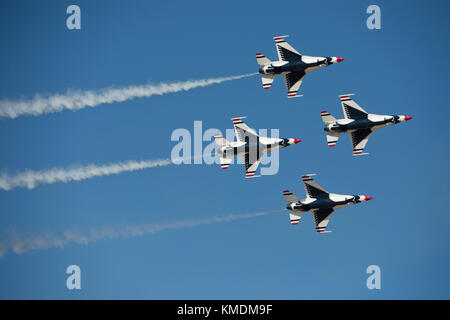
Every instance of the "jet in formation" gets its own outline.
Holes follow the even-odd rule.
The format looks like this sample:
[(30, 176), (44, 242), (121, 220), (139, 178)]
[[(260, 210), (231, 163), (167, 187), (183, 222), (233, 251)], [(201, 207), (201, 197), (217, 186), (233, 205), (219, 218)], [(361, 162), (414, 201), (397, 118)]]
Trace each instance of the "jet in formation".
[(304, 212), (309, 211), (311, 212), (315, 225), (317, 234), (318, 233), (332, 232), (326, 229), (326, 228), (335, 210), (339, 209), (343, 207), (367, 201), (372, 199), (372, 197), (364, 195), (346, 195), (330, 193), (328, 192), (310, 177), (314, 174), (303, 175), (302, 178), (307, 198), (303, 199), (300, 199), (291, 192), (287, 190), (282, 192), (288, 204), (286, 208), (290, 211), (290, 220), (292, 225), (297, 225), (299, 222)]
[(351, 97), (354, 94), (348, 94), (339, 96), (341, 101), (343, 111), (345, 118), (343, 119), (336, 119), (326, 111), (321, 112), (322, 121), (327, 125), (323, 128), (327, 133), (326, 138), (329, 146), (331, 147), (335, 146), (339, 138), (342, 133), (348, 133), (352, 144), (353, 151), (353, 155), (364, 155), (368, 153), (363, 153), (365, 147), (371, 134), (378, 129), (391, 125), (410, 120), (412, 117), (404, 115), (383, 115), (369, 114), (356, 103)]
[(297, 93), (306, 74), (314, 70), (343, 61), (345, 59), (338, 57), (315, 57), (302, 55), (285, 41), (286, 36), (279, 36), (274, 38), (278, 55), (278, 61), (272, 61), (260, 53), (255, 54), (257, 62), (261, 67), (258, 72), (262, 74), (262, 84), (264, 89), (269, 89), (276, 75), (283, 75), (286, 83), (288, 98), (301, 97)]
[(254, 130), (250, 128), (241, 120), (246, 117), (238, 117), (232, 119), (237, 141), (228, 141), (221, 135), (215, 135), (215, 142), (218, 147), (218, 153), (221, 155), (220, 162), (222, 169), (227, 169), (235, 156), (242, 156), (245, 169), (245, 177), (247, 178), (254, 177), (261, 160), (264, 155), (276, 149), (279, 149), (299, 143), (302, 140), (291, 138), (271, 138), (258, 135)]

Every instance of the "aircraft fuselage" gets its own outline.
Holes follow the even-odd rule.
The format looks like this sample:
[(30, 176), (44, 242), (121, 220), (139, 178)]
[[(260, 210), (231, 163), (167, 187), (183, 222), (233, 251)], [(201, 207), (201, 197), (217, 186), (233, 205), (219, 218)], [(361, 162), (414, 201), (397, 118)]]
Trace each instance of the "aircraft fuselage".
[(307, 73), (321, 67), (336, 63), (332, 57), (311, 57), (303, 56), (302, 60), (292, 61), (276, 61), (270, 64), (259, 69), (259, 73), (264, 74), (280, 75), (292, 72), (302, 72)]
[(379, 115), (369, 114), (367, 118), (361, 119), (340, 119), (335, 122), (328, 125), (324, 127), (324, 130), (330, 132), (345, 132), (357, 130), (368, 129), (379, 129), (379, 128), (399, 123), (405, 121), (404, 116), (394, 115)]
[(331, 194), (327, 197), (313, 198), (308, 198), (292, 203), (288, 204), (287, 209), (297, 211), (308, 211), (318, 209), (335, 209), (365, 201), (365, 196), (353, 195), (345, 195)]
[(265, 153), (268, 153), (276, 149), (280, 149), (297, 143), (301, 140), (296, 139), (280, 138), (276, 138), (260, 137), (258, 136), (253, 139), (247, 136), (245, 142), (234, 142), (230, 143), (230, 145), (218, 148), (218, 153), (227, 156), (235, 156), (243, 154), (248, 154), (255, 157), (256, 160)]

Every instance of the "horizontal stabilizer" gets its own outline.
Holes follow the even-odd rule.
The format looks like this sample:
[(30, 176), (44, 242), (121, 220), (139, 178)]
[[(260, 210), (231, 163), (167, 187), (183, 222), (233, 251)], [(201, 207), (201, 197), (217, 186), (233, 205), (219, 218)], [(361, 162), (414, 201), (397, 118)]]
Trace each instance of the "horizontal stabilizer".
[(286, 201), (290, 203), (295, 202), (297, 202), (301, 200), (298, 197), (288, 190), (284, 190), (286, 191), (283, 191), (283, 195)]
[(329, 147), (334, 147), (339, 139), (341, 133), (335, 132), (329, 132), (331, 133), (327, 133), (326, 138), (327, 138), (327, 142)]
[(220, 147), (229, 145), (228, 139), (227, 141), (222, 135), (218, 134), (216, 135), (214, 135), (215, 141), (216, 144)]
[(257, 63), (261, 66), (265, 66), (272, 63), (273, 62), (262, 54), (261, 53), (257, 53), (256, 56)]
[(220, 164), (222, 169), (228, 169), (229, 166), (233, 160), (233, 157), (222, 156), (221, 158), (220, 156)]
[(271, 86), (274, 80), (274, 75), (268, 74), (264, 74), (262, 77), (262, 84), (264, 89), (269, 89)]
[(326, 124), (328, 124), (336, 122), (336, 118), (328, 113), (327, 111), (322, 111), (321, 114), (322, 121)]
[(301, 218), (301, 215), (304, 213), (302, 212), (291, 212), (289, 213), (290, 219), (290, 221), (292, 225), (296, 225), (300, 222)]

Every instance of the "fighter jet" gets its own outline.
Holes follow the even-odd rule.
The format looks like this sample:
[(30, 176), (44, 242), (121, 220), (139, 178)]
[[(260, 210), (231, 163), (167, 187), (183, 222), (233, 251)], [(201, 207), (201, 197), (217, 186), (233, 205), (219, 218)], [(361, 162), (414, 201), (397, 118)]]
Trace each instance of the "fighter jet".
[(303, 95), (297, 95), (297, 94), (305, 75), (310, 72), (319, 68), (343, 61), (345, 59), (338, 57), (318, 57), (306, 56), (299, 53), (284, 40), (288, 35), (274, 37), (275, 42), (278, 55), (278, 61), (273, 61), (273, 62), (260, 53), (255, 54), (257, 62), (261, 67), (258, 72), (262, 74), (262, 84), (264, 89), (269, 89), (276, 75), (283, 75), (286, 83), (288, 98), (299, 97)]
[(353, 151), (353, 156), (369, 154), (363, 152), (371, 133), (381, 128), (391, 125), (410, 120), (412, 117), (404, 115), (383, 115), (369, 114), (351, 99), (352, 94), (348, 94), (339, 96), (341, 101), (343, 111), (345, 118), (337, 120), (326, 111), (321, 111), (322, 120), (327, 125), (323, 128), (327, 133), (326, 139), (327, 137), (328, 146), (332, 147), (335, 146), (339, 138), (342, 133), (349, 133)]
[(290, 220), (292, 225), (298, 224), (304, 212), (311, 211), (317, 233), (321, 233), (332, 232), (328, 230), (325, 230), (335, 210), (339, 209), (343, 207), (367, 201), (372, 199), (372, 197), (364, 195), (345, 195), (329, 193), (310, 177), (315, 174), (310, 174), (302, 176), (302, 177), (307, 197), (304, 199), (300, 199), (291, 192), (287, 190), (282, 192), (288, 204), (285, 208), (289, 210)]
[(241, 120), (247, 117), (232, 118), (237, 141), (230, 142), (220, 135), (215, 135), (215, 142), (219, 148), (217, 152), (221, 155), (220, 162), (222, 169), (227, 169), (235, 156), (239, 155), (242, 156), (245, 168), (245, 178), (256, 177), (255, 174), (263, 155), (270, 152), (273, 150), (282, 148), (299, 143), (302, 140), (291, 138), (272, 138), (259, 136), (254, 130), (250, 128)]

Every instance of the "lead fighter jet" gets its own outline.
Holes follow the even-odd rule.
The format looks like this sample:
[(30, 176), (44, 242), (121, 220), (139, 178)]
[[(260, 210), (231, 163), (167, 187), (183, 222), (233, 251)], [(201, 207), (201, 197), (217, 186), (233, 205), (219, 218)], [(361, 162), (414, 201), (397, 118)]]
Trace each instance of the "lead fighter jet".
[(311, 211), (317, 233), (332, 232), (325, 230), (335, 210), (339, 209), (343, 207), (367, 201), (372, 199), (372, 197), (361, 195), (345, 195), (330, 193), (325, 190), (316, 182), (310, 177), (315, 174), (303, 175), (302, 177), (307, 197), (304, 199), (300, 199), (288, 190), (282, 192), (288, 204), (286, 209), (290, 210), (290, 220), (292, 225), (298, 224), (302, 216), (305, 211)]
[(339, 96), (341, 101), (343, 111), (345, 118), (337, 120), (325, 110), (321, 112), (322, 121), (327, 125), (323, 128), (327, 133), (326, 139), (327, 137), (328, 146), (332, 147), (335, 146), (339, 138), (342, 133), (349, 133), (354, 155), (363, 155), (368, 154), (363, 152), (371, 133), (381, 128), (391, 125), (410, 120), (412, 117), (404, 115), (383, 115), (369, 114), (351, 99), (352, 94), (347, 94)]
[(301, 85), (305, 75), (310, 72), (319, 68), (343, 61), (345, 59), (338, 57), (318, 57), (306, 56), (299, 53), (285, 41), (286, 36), (278, 36), (274, 38), (279, 60), (273, 62), (260, 53), (255, 54), (257, 62), (261, 67), (258, 72), (262, 74), (262, 84), (264, 89), (269, 89), (276, 75), (282, 75), (284, 76), (287, 89), (287, 98), (300, 97), (297, 93)]
[(255, 174), (263, 155), (272, 151), (272, 150), (279, 149), (302, 142), (298, 139), (288, 138), (272, 138), (259, 136), (254, 130), (250, 128), (241, 120), (246, 117), (238, 117), (232, 119), (237, 140), (236, 142), (230, 142), (220, 135), (214, 135), (215, 142), (219, 147), (217, 151), (221, 155), (220, 162), (222, 169), (227, 169), (235, 156), (239, 155), (243, 157), (246, 175), (245, 178), (256, 177)]

